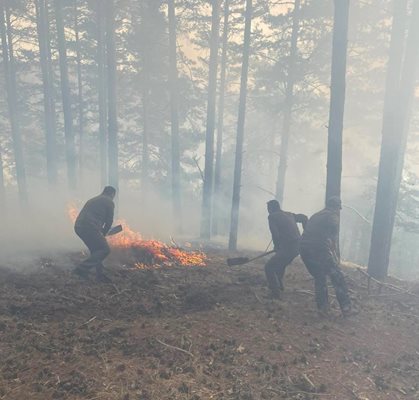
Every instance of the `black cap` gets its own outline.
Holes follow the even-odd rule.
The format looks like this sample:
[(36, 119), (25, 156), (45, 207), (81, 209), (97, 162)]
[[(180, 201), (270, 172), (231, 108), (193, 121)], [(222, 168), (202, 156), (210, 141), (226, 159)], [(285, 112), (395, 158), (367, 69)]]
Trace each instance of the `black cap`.
[(112, 196), (116, 194), (116, 189), (112, 186), (105, 186), (104, 190), (103, 190), (102, 194), (110, 196)]
[(267, 205), (270, 209), (275, 210), (279, 210), (280, 208), (280, 203), (276, 200), (271, 200), (267, 202)]

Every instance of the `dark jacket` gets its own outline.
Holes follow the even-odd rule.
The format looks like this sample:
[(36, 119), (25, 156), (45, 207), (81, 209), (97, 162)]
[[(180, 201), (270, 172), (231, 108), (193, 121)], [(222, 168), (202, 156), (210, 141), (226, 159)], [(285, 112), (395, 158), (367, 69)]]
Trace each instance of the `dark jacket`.
[(301, 248), (310, 248), (319, 251), (323, 250), (336, 252), (338, 255), (338, 241), (340, 218), (338, 211), (331, 210), (326, 208), (315, 214), (309, 219), (301, 239)]
[(302, 214), (295, 214), (281, 210), (270, 214), (269, 215), (268, 220), (274, 246), (274, 250), (293, 251), (293, 252), (298, 251), (300, 238), (300, 233), (297, 224), (297, 222), (302, 224), (304, 228), (307, 218), (306, 216)]
[(114, 214), (114, 202), (109, 196), (103, 195), (99, 195), (87, 201), (86, 203), (80, 212), (75, 222), (75, 228), (84, 229), (94, 229), (99, 231), (106, 235), (106, 234), (112, 226)]

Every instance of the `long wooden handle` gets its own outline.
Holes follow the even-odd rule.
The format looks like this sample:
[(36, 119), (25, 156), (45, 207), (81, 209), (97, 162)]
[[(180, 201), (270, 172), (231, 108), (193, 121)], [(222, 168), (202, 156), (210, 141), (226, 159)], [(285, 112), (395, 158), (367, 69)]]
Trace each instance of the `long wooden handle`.
[(248, 260), (247, 262), (251, 262), (264, 257), (271, 254), (275, 253), (275, 250), (271, 250), (271, 251), (266, 252), (257, 256), (253, 258)]

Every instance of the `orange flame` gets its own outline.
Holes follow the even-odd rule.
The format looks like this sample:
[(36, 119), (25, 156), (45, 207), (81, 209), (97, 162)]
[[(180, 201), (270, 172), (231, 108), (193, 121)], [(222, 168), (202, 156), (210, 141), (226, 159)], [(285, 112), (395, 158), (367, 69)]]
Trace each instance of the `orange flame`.
[[(111, 247), (119, 249), (134, 249), (142, 253), (146, 254), (146, 258), (159, 265), (169, 265), (174, 264), (182, 266), (205, 266), (206, 254), (197, 251), (187, 252), (179, 248), (171, 247), (161, 241), (153, 240), (146, 240), (142, 238), (141, 234), (131, 229), (125, 220), (118, 220), (115, 224), (121, 224), (123, 228), (122, 232), (108, 238), (108, 242)], [(68, 205), (68, 213), (70, 220), (74, 223), (78, 214), (77, 207), (73, 204)], [(145, 268), (144, 263), (137, 263), (136, 268)]]

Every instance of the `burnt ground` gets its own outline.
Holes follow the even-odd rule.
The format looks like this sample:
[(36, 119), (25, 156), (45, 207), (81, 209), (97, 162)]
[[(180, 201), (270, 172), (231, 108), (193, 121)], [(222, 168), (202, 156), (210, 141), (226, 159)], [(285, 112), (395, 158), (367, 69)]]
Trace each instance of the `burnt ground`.
[[(312, 280), (298, 261), (286, 271), (286, 291), (281, 301), (267, 300), (262, 264), (228, 268), (223, 253), (210, 254), (208, 267), (137, 270), (130, 268), (130, 261), (111, 260), (110, 274), (114, 285), (83, 281), (73, 276), (70, 269), (53, 260), (42, 260), (29, 272), (17, 272), (3, 267), (0, 272), (0, 399), (17, 400), (80, 399), (159, 400), (168, 399), (201, 400), (214, 399), (242, 400), (261, 399), (370, 399), (419, 399), (419, 297), (384, 288), (380, 293), (374, 283), (368, 295), (366, 278), (354, 269), (345, 269), (352, 295), (361, 313), (346, 319), (341, 318), (333, 299), (333, 317), (321, 320), (315, 311)], [(392, 281), (398, 286), (408, 288), (404, 283)]]

